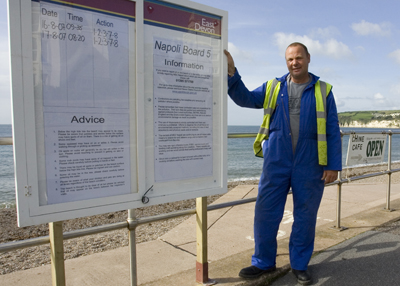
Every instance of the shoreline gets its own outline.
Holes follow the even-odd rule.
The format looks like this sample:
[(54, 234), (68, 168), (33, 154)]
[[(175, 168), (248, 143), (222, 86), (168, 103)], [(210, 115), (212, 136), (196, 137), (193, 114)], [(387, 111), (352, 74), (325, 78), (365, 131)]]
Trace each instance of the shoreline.
[(386, 126), (377, 126), (373, 124), (369, 126), (361, 124), (357, 125), (354, 124), (350, 125), (339, 125), (340, 128), (360, 128), (377, 129), (381, 128), (386, 129), (400, 129), (400, 127), (398, 126), (392, 126), (388, 127)]
[[(64, 241), (64, 258), (69, 259), (118, 248), (124, 246), (128, 246), (128, 232), (124, 229), (97, 234), (68, 240)], [(17, 250), (4, 253), (0, 253), (0, 275), (31, 268), (36, 267), (50, 263), (50, 249), (48, 244), (44, 245)], [(44, 236), (48, 235), (48, 224), (17, 228), (16, 208), (8, 208), (6, 209), (0, 209), (0, 243), (15, 241)], [(63, 222), (63, 232), (67, 232), (79, 229), (126, 221), (127, 217), (127, 211), (120, 211), (118, 212), (108, 213), (99, 215), (68, 220)], [(191, 215), (147, 224), (138, 226), (136, 234), (136, 240), (138, 244), (156, 239), (187, 219)], [(193, 209), (196, 205), (196, 199), (187, 200), (140, 208), (136, 209), (136, 213), (137, 217), (145, 217), (157, 215), (185, 209)], [(348, 168), (342, 171), (342, 178), (358, 176), (368, 173), (382, 172), (387, 170), (387, 164), (379, 164), (381, 165), (365, 166)], [(362, 180), (351, 182), (353, 184), (359, 183), (364, 184), (379, 184), (387, 182), (387, 176), (383, 175)], [(258, 185), (258, 180), (240, 181), (228, 182), (228, 191), (239, 185)], [(400, 172), (392, 174), (392, 183), (400, 183)], [(223, 195), (215, 195), (207, 198), (207, 204), (211, 203)], [(400, 163), (392, 163), (392, 169), (400, 168)]]

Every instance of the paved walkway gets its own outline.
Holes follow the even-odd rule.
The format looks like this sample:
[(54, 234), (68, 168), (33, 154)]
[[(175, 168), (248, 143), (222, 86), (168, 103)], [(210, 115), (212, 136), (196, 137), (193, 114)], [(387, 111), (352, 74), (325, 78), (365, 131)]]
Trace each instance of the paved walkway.
[[(392, 270), (384, 262), (388, 259), (398, 258), (396, 264), (400, 266), (400, 236), (371, 231), (377, 226), (400, 217), (400, 211), (387, 212), (383, 210), (386, 200), (386, 184), (366, 184), (352, 183), (343, 186), (342, 199), (341, 225), (349, 228), (342, 232), (330, 228), (336, 224), (336, 208), (337, 186), (326, 187), (318, 216), (315, 249), (316, 253), (327, 249), (312, 259), (310, 266), (316, 285), (386, 285), (391, 280), (385, 280), (381, 283), (368, 284), (370, 276), (377, 275), (371, 268), (373, 264), (380, 279), (393, 277), (381, 272)], [(237, 277), (240, 269), (249, 265), (254, 246), (253, 237), (253, 225), (254, 203), (217, 210), (209, 212), (208, 219), (209, 227), (208, 236), (209, 276), (220, 285), (264, 285), (289, 271), (288, 242), (292, 221), (292, 200), (289, 194), (284, 217), (279, 232), (277, 265), (278, 270), (271, 275), (266, 275), (255, 281), (247, 281)], [(137, 245), (138, 265), (138, 285), (155, 286), (166, 286), (195, 285), (196, 241), (195, 219), (193, 216), (157, 240)], [(65, 261), (67, 286), (95, 285), (130, 285), (129, 270), (129, 250), (127, 246), (117, 249)], [(0, 276), (0, 285), (51, 285), (51, 273), (49, 264), (44, 266)], [(214, 203), (221, 203), (256, 196), (257, 185), (243, 185), (235, 188)], [(391, 208), (400, 210), (400, 184), (392, 185)], [(275, 281), (273, 285), (297, 285), (296, 281), (291, 273)], [(344, 274), (363, 277), (367, 281), (346, 278), (346, 283), (338, 282)], [(392, 275), (398, 275), (398, 270)]]
[[(366, 286), (371, 285), (398, 285), (400, 280), (400, 274), (399, 270), (400, 260), (400, 235), (376, 231), (368, 231), (326, 250), (312, 259), (309, 265), (309, 270), (312, 274), (313, 280), (313, 285), (335, 286), (340, 285), (352, 285), (357, 286), (362, 285)], [(274, 282), (272, 286), (285, 286), (298, 285), (292, 273), (288, 274)]]

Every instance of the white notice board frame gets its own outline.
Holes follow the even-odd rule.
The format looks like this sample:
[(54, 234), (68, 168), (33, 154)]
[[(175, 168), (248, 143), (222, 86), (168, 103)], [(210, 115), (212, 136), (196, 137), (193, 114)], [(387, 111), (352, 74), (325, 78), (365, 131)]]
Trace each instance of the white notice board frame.
[[(144, 113), (139, 117), (145, 119), (141, 123), (143, 127), (138, 129), (144, 132), (137, 137), (143, 140), (139, 143), (144, 144), (144, 153), (139, 154), (139, 158), (145, 158), (144, 164), (138, 170), (145, 170), (144, 190), (146, 191), (146, 205), (151, 205), (223, 193), (227, 192), (227, 75), (227, 65), (223, 50), (227, 49), (228, 21), (228, 16), (227, 12), (189, 1), (180, 0), (168, 1), (149, 0), (144, 2), (144, 50), (144, 101), (140, 103), (139, 111)], [(204, 48), (211, 47), (213, 59), (212, 71), (213, 75), (212, 98), (212, 137), (211, 141), (212, 149), (212, 174), (169, 180), (156, 180), (156, 168), (155, 164), (157, 151), (155, 137), (157, 135), (155, 112), (156, 85), (154, 68), (155, 56), (154, 49), (155, 41), (159, 38), (163, 39), (168, 38), (171, 43), (176, 41), (181, 44), (181, 53), (185, 45), (192, 49), (198, 43), (198, 50), (203, 51)], [(220, 37), (213, 41), (213, 35), (206, 35), (199, 33), (198, 29), (206, 28), (206, 23), (210, 20), (203, 20), (202, 15), (206, 19), (215, 17), (220, 19)], [(170, 19), (184, 17), (184, 13), (190, 13), (194, 10), (191, 27), (181, 27), (179, 22), (168, 22), (166, 15), (172, 15)], [(208, 34), (219, 33), (214, 31), (206, 30)], [(160, 19), (156, 18), (159, 11)], [(169, 59), (162, 59), (163, 63)], [(149, 15), (154, 17), (149, 19)], [(200, 19), (195, 17), (200, 15)]]
[[(38, 99), (38, 79), (34, 77), (41, 73), (34, 57), (33, 31), (32, 0), (8, 0), (11, 67), (11, 77), (14, 150), (18, 220), (19, 227), (75, 218), (169, 202), (226, 192), (227, 168), (226, 158), (227, 132), (227, 121), (226, 98), (227, 78), (226, 61), (222, 50), (227, 48), (227, 12), (188, 1), (166, 1), (164, 2), (220, 17), (222, 29), (218, 51), (213, 52), (220, 57), (213, 65), (214, 73), (218, 75), (218, 90), (213, 89), (213, 166), (214, 170), (212, 175), (205, 178), (198, 178), (154, 183), (154, 165), (151, 161), (153, 157), (149, 156), (147, 139), (150, 134), (146, 130), (149, 124), (146, 112), (148, 90), (145, 81), (145, 39), (144, 8), (145, 0), (125, 0), (135, 3), (135, 13), (134, 28), (130, 29), (129, 40), (130, 49), (129, 54), (129, 136), (130, 168), (130, 189), (128, 194), (112, 195), (112, 188), (108, 196), (88, 198), (49, 204), (47, 200), (47, 190), (42, 186), (49, 173), (44, 165), (45, 159), (45, 134), (42, 97)], [(146, 195), (149, 199), (148, 205), (143, 203), (142, 198), (152, 185), (153, 187)]]

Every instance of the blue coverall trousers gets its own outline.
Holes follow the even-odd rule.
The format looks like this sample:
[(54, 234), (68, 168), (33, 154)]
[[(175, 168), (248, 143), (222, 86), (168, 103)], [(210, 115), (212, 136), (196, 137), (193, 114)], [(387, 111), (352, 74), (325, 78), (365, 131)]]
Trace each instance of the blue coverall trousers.
[(254, 225), (255, 252), (252, 258), (252, 265), (262, 269), (267, 269), (272, 267), (276, 264), (277, 246), (277, 236), (280, 223), (283, 217), (286, 200), (291, 198), (287, 196), (291, 186), (292, 188), (294, 222), (292, 228), (289, 245), (290, 261), (292, 268), (298, 270), (306, 270), (314, 248), (315, 228), (318, 209), (322, 198), (324, 187), (324, 183), (321, 179), (323, 172), (322, 166), (318, 172), (308, 172), (302, 168), (291, 167), (284, 172), (281, 170), (274, 172), (271, 167), (269, 172), (263, 172), (259, 185), (259, 191), (256, 203)]

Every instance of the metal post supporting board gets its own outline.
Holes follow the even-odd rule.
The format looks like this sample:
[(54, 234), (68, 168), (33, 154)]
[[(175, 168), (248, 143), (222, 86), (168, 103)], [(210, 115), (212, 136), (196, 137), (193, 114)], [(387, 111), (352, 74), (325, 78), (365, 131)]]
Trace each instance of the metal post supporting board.
[[(348, 228), (346, 227), (341, 226), (341, 200), (342, 184), (343, 183), (339, 182), (337, 190), (337, 201), (336, 220), (336, 226), (333, 227), (333, 229), (340, 231), (346, 230)], [(339, 181), (341, 181), (341, 171), (339, 174)]]
[(51, 262), (52, 284), (54, 286), (66, 286), (65, 279), (64, 255), (63, 248), (63, 237), (62, 222), (50, 222), (49, 225), (50, 248), (51, 250)]
[(208, 246), (207, 229), (208, 225), (207, 220), (207, 197), (201, 197), (196, 199), (196, 222), (197, 244), (197, 248), (196, 271), (196, 281), (205, 285), (212, 285), (216, 284), (216, 281), (210, 280), (208, 277)]
[(130, 272), (131, 286), (137, 286), (137, 263), (136, 242), (136, 224), (134, 223), (136, 219), (135, 209), (129, 209), (128, 212), (128, 217), (127, 222), (128, 220), (129, 234), (129, 238), (130, 260)]
[[(340, 219), (341, 221), (341, 201), (342, 183), (342, 173), (340, 170), (338, 173), (338, 182), (339, 180), (337, 191), (337, 201), (336, 220), (336, 226), (331, 227), (331, 229), (342, 231), (347, 229), (346, 227), (342, 227), (341, 224)], [(344, 132), (340, 131), (341, 135), (341, 144), (343, 147), (343, 133)]]
[(391, 158), (392, 140), (392, 133), (393, 132), (389, 131), (388, 152), (388, 179), (387, 192), (386, 205), (385, 210), (391, 212), (389, 211), (394, 211), (390, 208), (390, 204), (391, 186), (391, 174), (392, 176), (391, 169)]

